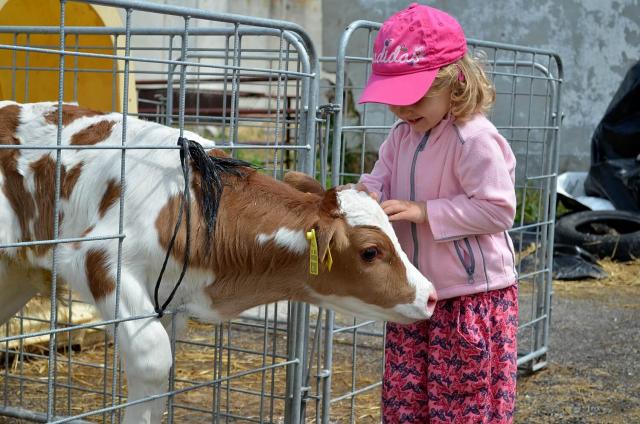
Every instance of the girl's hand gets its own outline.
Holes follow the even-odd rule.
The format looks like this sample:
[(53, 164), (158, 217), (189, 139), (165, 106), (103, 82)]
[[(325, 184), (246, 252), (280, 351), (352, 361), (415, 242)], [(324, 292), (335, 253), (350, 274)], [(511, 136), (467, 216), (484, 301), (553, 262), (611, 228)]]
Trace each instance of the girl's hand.
[(423, 202), (408, 201), (400, 200), (389, 200), (382, 202), (381, 207), (388, 216), (390, 221), (395, 221), (404, 220), (416, 223), (417, 224), (423, 224), (427, 222), (427, 213), (426, 204)]

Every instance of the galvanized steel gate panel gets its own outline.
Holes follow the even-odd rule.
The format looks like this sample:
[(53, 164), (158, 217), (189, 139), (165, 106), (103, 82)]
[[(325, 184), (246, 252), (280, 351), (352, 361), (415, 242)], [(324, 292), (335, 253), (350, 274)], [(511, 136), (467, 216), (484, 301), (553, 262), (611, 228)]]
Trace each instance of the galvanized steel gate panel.
[[(520, 292), (520, 313), (518, 339), (518, 364), (520, 368), (535, 371), (545, 366), (551, 313), (553, 239), (556, 203), (556, 180), (558, 165), (558, 146), (561, 120), (560, 109), (560, 87), (562, 80), (562, 65), (559, 56), (553, 52), (519, 46), (468, 39), (470, 52), (483, 58), (485, 69), (496, 88), (496, 102), (488, 117), (509, 142), (517, 158), (516, 175), (516, 191), (518, 202), (516, 221), (510, 233), (515, 245)], [(335, 69), (334, 122), (325, 130), (331, 132), (331, 147), (330, 176), (332, 185), (355, 182), (363, 172), (370, 172), (377, 157), (377, 151), (396, 119), (386, 106), (375, 104), (356, 105), (357, 100), (370, 74), (373, 41), (381, 24), (367, 21), (356, 21), (347, 27), (340, 41), (336, 58), (324, 58), (322, 64), (329, 71)], [(334, 384), (325, 405), (346, 405), (350, 413), (348, 417), (333, 413), (322, 416), (324, 422), (336, 419), (342, 422), (361, 422), (365, 416), (375, 420), (379, 413), (370, 411), (371, 399), (362, 397), (378, 398), (381, 382), (363, 379), (359, 366), (373, 361), (372, 357), (383, 363), (384, 330), (379, 324), (371, 322), (356, 322), (352, 325), (337, 324), (329, 318), (327, 329), (337, 337), (351, 336), (353, 345), (351, 383), (339, 388)], [(327, 355), (331, 356), (333, 346), (327, 345)], [(364, 349), (367, 355), (356, 355)]]
[[(67, 12), (78, 13), (78, 4), (108, 7), (123, 18), (123, 27), (66, 26), (42, 27), (0, 27), (0, 71), (5, 84), (4, 97), (21, 102), (48, 100), (72, 102), (106, 111), (118, 111), (202, 134), (233, 155), (260, 165), (263, 171), (279, 179), (286, 170), (295, 169), (311, 173), (315, 165), (315, 126), (317, 58), (307, 34), (297, 25), (285, 22), (131, 1), (62, 1), (59, 7), (62, 23)], [(284, 304), (261, 307), (229, 323), (216, 326), (192, 322), (183, 338), (172, 337), (175, 364), (170, 377), (166, 422), (279, 422), (300, 420), (303, 390), (302, 385), (307, 309), (303, 304)], [(85, 320), (79, 315), (92, 313), (69, 294), (62, 304), (54, 294), (23, 310), (0, 331), (0, 414), (42, 422), (119, 422), (127, 399), (117, 341), (106, 336), (105, 327), (118, 328), (118, 321)], [(122, 216), (128, 212), (123, 193), (120, 199), (120, 231), (104, 238), (119, 239), (119, 251), (127, 239), (137, 235), (122, 232)], [(144, 17), (157, 18), (172, 16), (173, 28), (149, 28), (138, 25)], [(93, 105), (88, 81), (104, 85), (103, 75), (107, 74), (111, 87), (93, 86), (94, 93), (107, 93), (107, 100)], [(55, 246), (70, 240), (37, 241), (54, 245), (53, 288), (57, 290)], [(56, 98), (42, 98), (44, 85), (55, 86)], [(122, 139), (122, 170), (128, 153), (127, 139)], [(169, 328), (175, 330), (172, 311), (168, 311)], [(58, 217), (59, 197), (57, 193), (54, 215)], [(124, 186), (127, 177), (123, 170), (120, 183)], [(0, 249), (17, 246), (0, 245)], [(85, 148), (105, 148), (98, 145)]]

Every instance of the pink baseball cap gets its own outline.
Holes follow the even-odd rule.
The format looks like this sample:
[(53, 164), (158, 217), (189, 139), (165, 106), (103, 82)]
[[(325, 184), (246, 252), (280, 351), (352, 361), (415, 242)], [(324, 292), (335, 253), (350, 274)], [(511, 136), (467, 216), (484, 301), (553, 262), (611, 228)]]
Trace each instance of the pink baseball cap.
[(466, 40), (462, 27), (452, 16), (440, 10), (424, 5), (413, 3), (407, 8), (391, 16), (383, 24), (374, 42), (372, 72), (358, 103), (372, 102), (393, 105), (410, 105), (417, 102), (425, 95), (432, 84), (440, 68), (461, 59), (467, 50)]

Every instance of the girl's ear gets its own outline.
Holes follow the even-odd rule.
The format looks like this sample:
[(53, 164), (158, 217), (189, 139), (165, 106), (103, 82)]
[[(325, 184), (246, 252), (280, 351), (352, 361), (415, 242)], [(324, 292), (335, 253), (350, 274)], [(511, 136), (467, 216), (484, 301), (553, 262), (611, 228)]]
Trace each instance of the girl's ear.
[(305, 192), (316, 194), (323, 194), (325, 190), (320, 183), (308, 175), (304, 173), (296, 171), (288, 171), (284, 176), (283, 181), (287, 184), (300, 191)]

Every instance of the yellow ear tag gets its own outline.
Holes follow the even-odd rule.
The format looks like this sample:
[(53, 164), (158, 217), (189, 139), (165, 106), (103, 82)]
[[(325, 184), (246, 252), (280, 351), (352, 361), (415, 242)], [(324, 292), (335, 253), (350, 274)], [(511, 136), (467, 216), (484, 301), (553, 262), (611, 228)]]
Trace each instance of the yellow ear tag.
[(327, 251), (327, 253), (325, 261), (325, 263), (329, 272), (331, 271), (332, 267), (333, 261), (330, 248), (328, 246)]
[(316, 236), (315, 229), (312, 229), (306, 233), (306, 237), (310, 242), (310, 259), (309, 270), (310, 274), (314, 275), (318, 275), (318, 248)]

